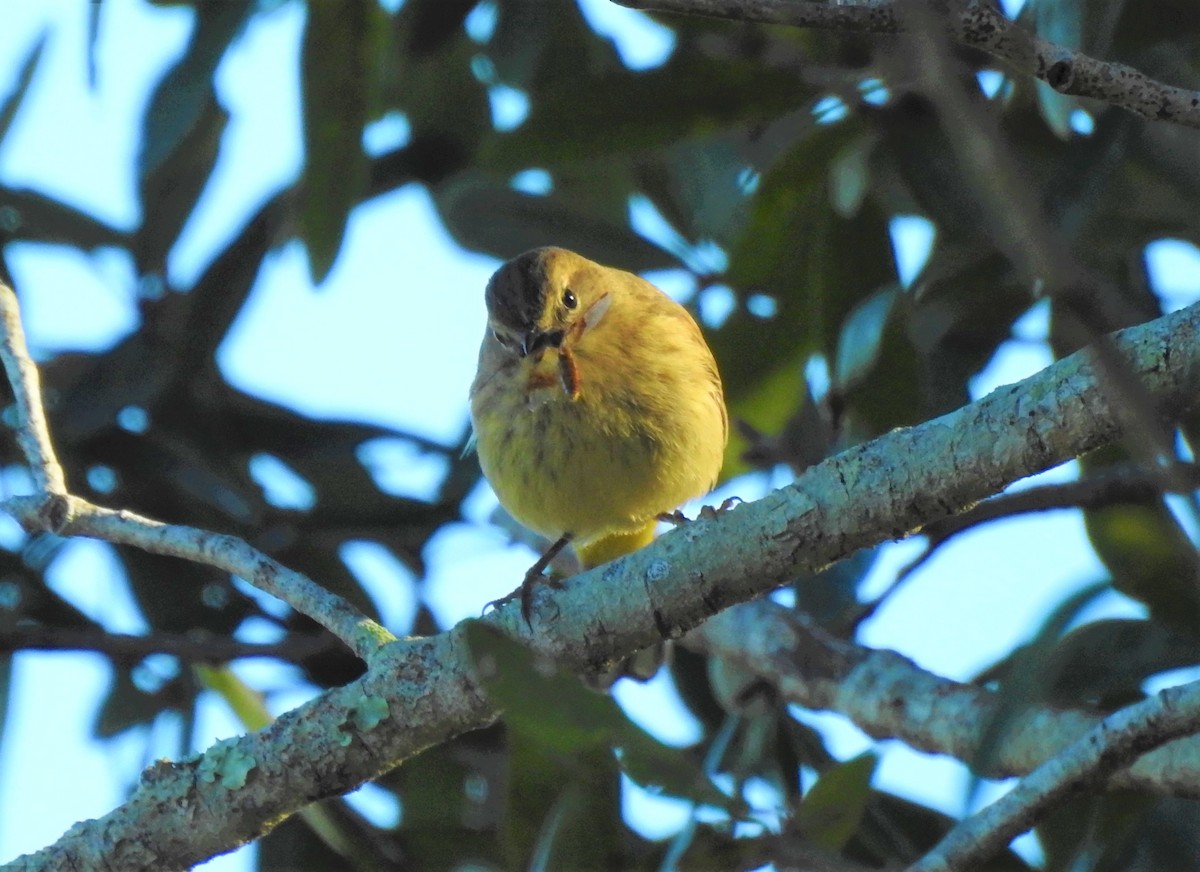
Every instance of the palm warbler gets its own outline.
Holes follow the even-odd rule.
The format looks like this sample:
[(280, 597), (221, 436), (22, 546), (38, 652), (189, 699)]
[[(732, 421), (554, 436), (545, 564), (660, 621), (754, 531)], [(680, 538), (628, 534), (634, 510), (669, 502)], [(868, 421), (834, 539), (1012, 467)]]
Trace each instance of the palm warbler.
[(722, 465), (729, 425), (716, 363), (695, 321), (684, 308), (637, 275), (597, 264), (567, 250), (549, 247), (530, 250), (501, 266), (486, 287), (488, 323), (471, 392), (471, 415), (481, 467), (503, 506), (521, 523), (555, 543), (527, 574), (519, 592), (523, 614), (528, 622), (532, 588), (555, 555), (571, 542), (586, 569), (645, 546), (653, 537), (656, 518), (714, 487)]

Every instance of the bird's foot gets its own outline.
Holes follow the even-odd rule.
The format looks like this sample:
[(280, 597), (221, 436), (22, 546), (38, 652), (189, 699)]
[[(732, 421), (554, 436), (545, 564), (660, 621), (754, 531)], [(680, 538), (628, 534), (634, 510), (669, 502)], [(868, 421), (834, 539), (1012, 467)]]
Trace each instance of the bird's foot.
[(521, 585), (508, 594), (498, 599), (487, 602), (482, 610), (485, 614), (489, 611), (497, 609), (515, 600), (519, 600), (521, 605), (521, 614), (527, 625), (532, 629), (531, 616), (533, 591), (536, 585), (544, 584), (556, 590), (564, 587), (563, 580), (555, 575), (543, 575), (540, 567), (534, 566), (526, 575)]
[[(733, 496), (725, 499), (719, 506), (714, 507), (706, 505), (701, 507), (697, 519), (711, 520), (718, 517), (731, 509), (737, 504), (742, 502), (740, 497)], [(681, 526), (693, 522), (682, 511), (676, 510), (672, 512), (659, 514), (655, 519), (677, 526)]]
[(571, 536), (568, 534), (555, 541), (526, 573), (521, 586), (504, 597), (487, 603), (484, 608), (484, 614), (490, 609), (496, 609), (518, 598), (521, 604), (521, 613), (528, 627), (532, 630), (531, 616), (533, 588), (538, 584), (545, 584), (554, 589), (561, 589), (563, 585), (562, 580), (553, 574), (545, 575), (543, 573), (558, 554), (571, 540)]

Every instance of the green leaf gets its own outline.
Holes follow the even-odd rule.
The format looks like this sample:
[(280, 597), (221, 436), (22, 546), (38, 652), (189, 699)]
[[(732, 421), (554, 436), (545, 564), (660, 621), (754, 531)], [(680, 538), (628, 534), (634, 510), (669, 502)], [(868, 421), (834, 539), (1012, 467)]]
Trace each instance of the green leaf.
[(565, 672), (483, 622), (471, 621), (464, 628), (471, 656), (491, 698), (502, 708), (507, 726), (548, 751), (558, 754), (586, 754), (597, 750), (615, 748), (622, 770), (643, 786), (733, 811), (741, 804), (720, 793), (704, 773), (698, 761), (686, 751), (662, 744), (627, 718), (613, 699), (588, 689), (575, 675)]
[(423, 752), (377, 780), (383, 787), (395, 791), (404, 811), (397, 834), (403, 841), (405, 858), (412, 868), (451, 870), (471, 860), (487, 868), (514, 868), (503, 858), (500, 835), (509, 815), (509, 768), (503, 728), (498, 725), (468, 733)]
[(865, 752), (857, 757), (842, 763), (824, 772), (804, 797), (797, 811), (795, 824), (798, 830), (814, 842), (831, 851), (840, 851), (858, 829), (871, 794), (870, 783), (878, 762), (877, 756), (871, 752)]
[(300, 230), (307, 247), (311, 275), (315, 285), (324, 282), (339, 252), (352, 208), (364, 197), (369, 177), (369, 162), (362, 146), (362, 133), (369, 116), (376, 84), (377, 56), (386, 32), (387, 19), (375, 3), (365, 0), (346, 2), (316, 2), (309, 4), (302, 49), (303, 124), (306, 161), (301, 185)]
[(617, 762), (606, 747), (598, 747), (567, 756), (546, 753), (546, 748), (529, 737), (514, 731), (509, 736), (509, 778), (507, 812), (503, 839), (508, 860), (507, 868), (556, 869), (594, 869), (621, 868), (629, 864), (622, 856), (620, 813), (621, 804), (620, 773)]
[(1200, 562), (1195, 547), (1170, 511), (1161, 500), (1150, 500), (1138, 504), (1109, 506), (1084, 511), (1085, 527), (1098, 555), (1112, 573), (1114, 587), (1123, 593), (1146, 604), (1153, 619), (1178, 632), (1200, 637)]
[[(771, 297), (777, 305), (773, 317), (759, 318), (740, 307), (711, 338), (734, 414), (741, 397), (785, 369), (791, 372), (794, 386), (804, 361), (815, 351), (832, 353), (841, 322), (857, 301), (895, 279), (886, 222), (878, 211), (864, 207), (853, 219), (843, 219), (832, 210), (825, 181), (830, 163), (845, 146), (863, 134), (858, 124), (850, 122), (813, 129), (764, 175), (751, 201), (746, 228), (732, 247), (725, 281), (744, 298), (755, 292)], [(751, 423), (768, 432), (776, 428), (752, 418)], [(780, 425), (794, 405), (777, 418)]]
[[(1000, 679), (1000, 689), (974, 760), (965, 761), (974, 773), (986, 772), (990, 762), (1011, 727), (1021, 716), (1029, 704), (1045, 702), (1048, 677), (1046, 663), (1064, 632), (1086, 607), (1109, 590), (1109, 583), (1103, 581), (1086, 585), (1063, 599), (1043, 622), (1034, 639), (976, 678), (974, 683), (983, 684)], [(970, 790), (972, 797), (980, 784), (977, 773), (973, 778)]]
[(831, 163), (829, 181), (833, 208), (842, 218), (850, 218), (858, 211), (870, 189), (870, 172), (869, 161), (876, 145), (873, 137), (863, 136), (851, 142), (841, 150)]
[(1200, 663), (1200, 644), (1195, 637), (1178, 634), (1153, 621), (1128, 619), (1107, 619), (1086, 624), (1071, 631), (1059, 640), (1044, 665), (1047, 686), (1046, 697), (1056, 705), (1085, 706), (1101, 710), (1111, 710), (1143, 698), (1142, 686), (1147, 678), (1155, 674)]
[(816, 573), (802, 573), (792, 583), (796, 598), (796, 608), (814, 617), (826, 627), (837, 626), (846, 618), (860, 610), (857, 592), (862, 582), (876, 562), (882, 546), (858, 550), (852, 555)]
[(524, 647), (485, 624), (473, 621), (467, 624), (465, 630), (473, 659), (492, 699), (503, 708), (506, 722), (511, 728), (559, 753), (607, 746), (612, 730), (623, 716), (612, 699), (588, 690), (575, 676), (560, 670), (550, 661), (537, 658)]

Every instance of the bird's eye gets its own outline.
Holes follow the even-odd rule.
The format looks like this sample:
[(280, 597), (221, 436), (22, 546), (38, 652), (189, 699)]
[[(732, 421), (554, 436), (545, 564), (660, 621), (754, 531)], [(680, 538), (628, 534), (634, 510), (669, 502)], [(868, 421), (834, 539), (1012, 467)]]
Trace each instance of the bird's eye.
[(567, 289), (563, 292), (562, 299), (563, 305), (568, 309), (574, 310), (578, 305), (578, 299), (575, 293), (571, 289)]
[(510, 340), (506, 336), (494, 328), (491, 332), (495, 340), (502, 346), (507, 348), (510, 344)]

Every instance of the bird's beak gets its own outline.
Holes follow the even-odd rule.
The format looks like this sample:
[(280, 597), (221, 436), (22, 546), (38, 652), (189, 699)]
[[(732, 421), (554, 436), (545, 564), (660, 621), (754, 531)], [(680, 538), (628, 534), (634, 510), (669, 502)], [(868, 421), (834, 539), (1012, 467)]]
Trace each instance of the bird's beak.
[(546, 347), (558, 348), (562, 343), (564, 336), (564, 331), (560, 329), (549, 331), (544, 331), (539, 328), (535, 327), (524, 334), (521, 338), (519, 351), (521, 358), (536, 354)]

